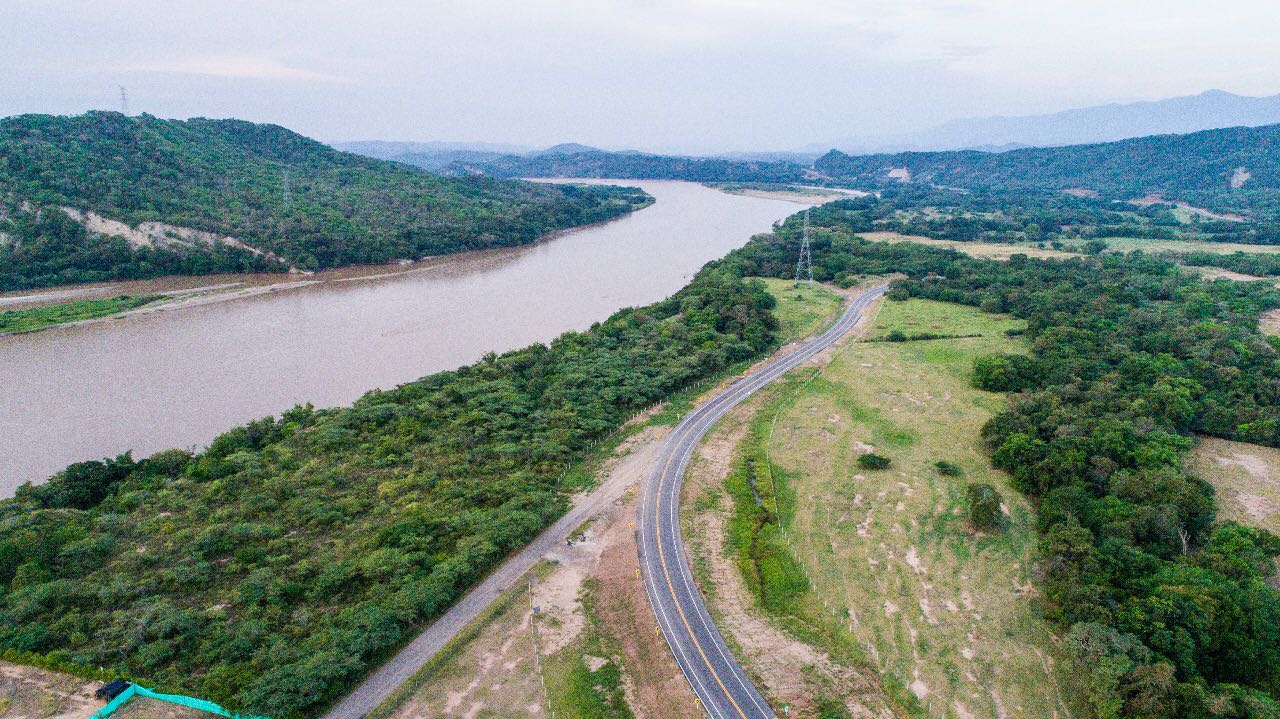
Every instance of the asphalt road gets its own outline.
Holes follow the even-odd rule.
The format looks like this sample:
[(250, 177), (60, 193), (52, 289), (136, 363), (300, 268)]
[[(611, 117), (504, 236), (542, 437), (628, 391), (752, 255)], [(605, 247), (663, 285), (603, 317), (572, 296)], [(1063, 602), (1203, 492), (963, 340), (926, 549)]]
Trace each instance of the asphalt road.
[(514, 554), (427, 627), (412, 641), (383, 665), (367, 676), (361, 684), (324, 714), (322, 719), (360, 719), (386, 700), (499, 596), (518, 581), (548, 553), (564, 546), (567, 537), (586, 521), (625, 493), (627, 487), (635, 483), (637, 478), (630, 473), (614, 472), (597, 488), (577, 501), (571, 509), (524, 548)]
[(773, 719), (777, 716), (730, 653), (694, 583), (681, 538), (678, 513), (681, 484), (688, 464), (702, 438), (727, 412), (759, 390), (838, 341), (857, 323), (866, 307), (887, 290), (883, 286), (866, 291), (855, 298), (833, 326), (799, 348), (739, 380), (685, 417), (668, 436), (646, 485), (640, 515), (640, 558), (647, 592), (661, 631), (703, 708), (715, 719)]

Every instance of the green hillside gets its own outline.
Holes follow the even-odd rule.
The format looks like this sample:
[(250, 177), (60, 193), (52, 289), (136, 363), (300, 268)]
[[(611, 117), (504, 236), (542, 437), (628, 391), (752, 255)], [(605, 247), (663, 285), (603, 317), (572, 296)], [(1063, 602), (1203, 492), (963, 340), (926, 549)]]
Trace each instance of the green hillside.
[(806, 169), (798, 164), (785, 161), (751, 161), (704, 157), (688, 157), (587, 149), (583, 151), (551, 152), (535, 155), (511, 155), (482, 162), (454, 163), (455, 171), (478, 171), (498, 177), (570, 177), (638, 179), (669, 179), (699, 182), (799, 182), (805, 179)]
[(1251, 128), (1228, 128), (1181, 135), (1161, 135), (1101, 144), (1022, 149), (1001, 153), (970, 151), (938, 152), (912, 152), (882, 155), (851, 156), (834, 150), (816, 161), (814, 169), (834, 179), (865, 184), (886, 184), (903, 180), (901, 170), (909, 171), (912, 182), (976, 189), (1035, 190), (1087, 189), (1111, 199), (1134, 199), (1154, 194), (1221, 212), (1237, 213), (1259, 218), (1280, 218), (1280, 125)]
[[(597, 221), (624, 213), (648, 199), (637, 191), (612, 188), (551, 187), (479, 177), (443, 178), (403, 165), (344, 153), (280, 127), (235, 120), (171, 120), (93, 111), (79, 116), (24, 115), (0, 121), (0, 289), (15, 289), (67, 282), (136, 278), (164, 274), (297, 267), (305, 270), (529, 243), (550, 230)], [(68, 222), (60, 207), (92, 211), (134, 227), (143, 222), (160, 222), (238, 239), (259, 253), (225, 243), (163, 241), (144, 247), (83, 230), (79, 222)]]

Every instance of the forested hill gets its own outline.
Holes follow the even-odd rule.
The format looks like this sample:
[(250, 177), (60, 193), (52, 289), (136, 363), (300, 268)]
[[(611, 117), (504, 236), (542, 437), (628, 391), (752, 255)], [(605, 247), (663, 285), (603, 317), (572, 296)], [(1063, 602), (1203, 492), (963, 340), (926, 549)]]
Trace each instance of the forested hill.
[(1020, 149), (1002, 153), (972, 151), (928, 152), (851, 156), (834, 150), (816, 161), (815, 170), (834, 179), (865, 184), (878, 184), (907, 180), (953, 187), (1024, 190), (1088, 190), (1111, 199), (1137, 199), (1153, 194), (1218, 211), (1273, 218), (1280, 214), (1280, 124), (1260, 127), (1217, 129), (1183, 135), (1161, 135), (1100, 144)]
[(698, 182), (774, 182), (787, 183), (804, 181), (811, 173), (802, 165), (786, 161), (757, 161), (702, 157), (659, 155), (630, 152), (611, 152), (588, 148), (581, 151), (548, 152), (534, 155), (510, 155), (481, 162), (456, 162), (451, 168), (456, 172), (481, 172), (498, 177), (563, 177), (645, 179), (674, 179)]
[[(550, 230), (601, 220), (629, 211), (648, 198), (636, 190), (537, 185), (482, 177), (443, 178), (404, 165), (341, 152), (281, 127), (236, 120), (172, 120), (93, 111), (79, 116), (24, 115), (0, 120), (0, 290), (69, 282), (135, 278), (165, 274), (247, 269), (319, 268), (359, 263), (373, 263), (531, 242)], [(162, 223), (211, 235), (151, 226), (151, 233), (130, 233), (98, 224), (86, 232), (82, 222), (70, 220), (64, 208), (93, 212), (137, 229), (142, 223)]]

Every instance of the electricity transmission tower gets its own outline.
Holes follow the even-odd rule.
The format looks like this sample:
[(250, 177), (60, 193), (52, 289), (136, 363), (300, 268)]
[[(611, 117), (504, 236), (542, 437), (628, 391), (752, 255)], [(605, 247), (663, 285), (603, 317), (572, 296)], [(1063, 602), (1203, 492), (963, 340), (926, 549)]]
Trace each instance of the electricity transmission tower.
[(120, 91), (121, 111), (126, 116), (130, 115), (129, 114), (128, 100), (125, 86), (118, 86)]
[(806, 279), (811, 282), (813, 279), (812, 262), (810, 245), (809, 230), (810, 210), (806, 209), (803, 228), (802, 242), (799, 256), (796, 267), (795, 278), (796, 282)]

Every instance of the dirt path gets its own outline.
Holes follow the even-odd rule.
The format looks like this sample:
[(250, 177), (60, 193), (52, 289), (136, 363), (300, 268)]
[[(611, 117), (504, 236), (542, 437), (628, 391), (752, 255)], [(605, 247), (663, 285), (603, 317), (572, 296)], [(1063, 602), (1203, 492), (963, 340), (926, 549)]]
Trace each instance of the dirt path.
[[(599, 477), (603, 484), (621, 488), (583, 527), (573, 528), (571, 545), (562, 541), (541, 556), (542, 563), (511, 594), (502, 598), (509, 603), (477, 629), (475, 637), (457, 649), (456, 654), (389, 715), (394, 719), (473, 719), (480, 716), (547, 716), (542, 685), (550, 657), (577, 642), (586, 624), (581, 594), (588, 579), (594, 582), (595, 609), (609, 645), (617, 648), (627, 702), (637, 719), (702, 719), (689, 689), (664, 644), (652, 632), (651, 612), (637, 570), (639, 566), (633, 530), (637, 491), (667, 430), (650, 426), (627, 441), (601, 469)], [(599, 666), (606, 657), (582, 657), (589, 667)]]

